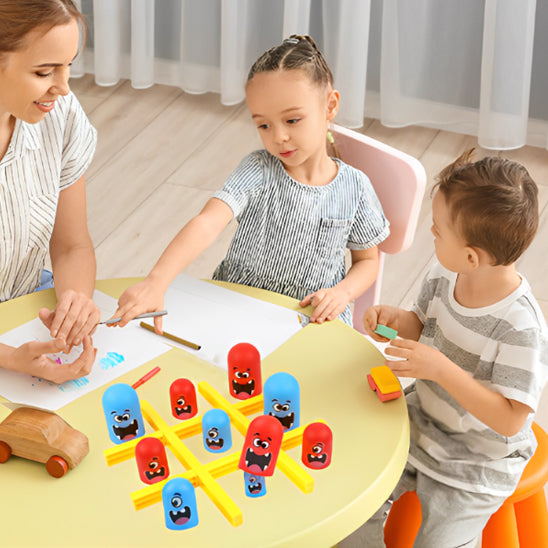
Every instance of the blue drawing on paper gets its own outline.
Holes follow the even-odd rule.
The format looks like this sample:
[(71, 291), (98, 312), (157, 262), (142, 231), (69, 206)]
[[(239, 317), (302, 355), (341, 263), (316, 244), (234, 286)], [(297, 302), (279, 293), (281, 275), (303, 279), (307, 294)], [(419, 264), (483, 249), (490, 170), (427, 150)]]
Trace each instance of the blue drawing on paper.
[(108, 352), (106, 356), (100, 360), (100, 367), (104, 370), (110, 369), (117, 366), (117, 365), (125, 360), (124, 356), (115, 352)]
[(84, 387), (90, 383), (89, 379), (87, 377), (83, 377), (73, 380), (64, 382), (58, 386), (59, 390), (66, 392), (70, 391), (77, 390)]

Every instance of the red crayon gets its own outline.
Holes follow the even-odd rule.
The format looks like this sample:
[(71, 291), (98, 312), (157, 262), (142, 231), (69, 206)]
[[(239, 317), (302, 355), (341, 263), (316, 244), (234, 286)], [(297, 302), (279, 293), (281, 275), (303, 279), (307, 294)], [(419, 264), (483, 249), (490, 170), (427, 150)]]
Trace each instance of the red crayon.
[(160, 367), (156, 367), (150, 371), (141, 378), (135, 382), (132, 386), (135, 389), (140, 386), (151, 378), (155, 375), (160, 371)]

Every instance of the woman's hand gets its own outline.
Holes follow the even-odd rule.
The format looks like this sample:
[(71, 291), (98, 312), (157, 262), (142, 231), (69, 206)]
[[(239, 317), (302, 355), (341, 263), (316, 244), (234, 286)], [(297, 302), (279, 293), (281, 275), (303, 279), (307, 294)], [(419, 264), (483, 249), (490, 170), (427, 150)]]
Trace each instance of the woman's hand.
[(321, 289), (304, 297), (299, 303), (302, 308), (310, 305), (314, 307), (314, 311), (310, 317), (310, 321), (314, 323), (322, 323), (326, 320), (333, 320), (344, 311), (350, 300), (348, 293), (343, 289), (335, 285), (334, 287), (326, 289)]
[[(128, 288), (121, 296), (118, 301), (118, 308), (112, 317), (122, 317), (120, 322), (113, 324), (109, 324), (109, 326), (116, 325), (122, 327), (138, 315), (147, 312), (159, 311), (164, 309), (164, 291), (155, 283), (147, 277), (142, 281)], [(156, 332), (162, 334), (162, 317), (154, 317), (154, 323)]]
[(60, 364), (47, 355), (62, 351), (65, 347), (65, 341), (59, 338), (46, 342), (32, 341), (24, 344), (17, 348), (14, 348), (6, 368), (42, 378), (58, 384), (84, 376), (90, 373), (97, 351), (94, 347), (90, 336), (83, 336), (83, 353), (72, 363)]
[(50, 335), (54, 338), (63, 339), (68, 346), (78, 345), (83, 341), (84, 337), (92, 334), (100, 320), (100, 311), (91, 298), (83, 293), (72, 290), (66, 290), (59, 296), (55, 310), (51, 311), (45, 307), (39, 311), (39, 316), (43, 323), (50, 331)]

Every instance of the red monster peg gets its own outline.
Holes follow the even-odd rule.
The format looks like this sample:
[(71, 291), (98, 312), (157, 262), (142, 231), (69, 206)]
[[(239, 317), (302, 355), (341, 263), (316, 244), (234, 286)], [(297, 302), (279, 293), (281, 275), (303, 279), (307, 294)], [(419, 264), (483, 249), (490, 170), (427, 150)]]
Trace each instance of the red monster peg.
[(308, 467), (312, 469), (319, 469), (326, 468), (331, 463), (332, 449), (332, 440), (333, 438), (331, 429), (324, 423), (316, 422), (308, 425), (303, 432), (302, 451), (302, 462)]
[(248, 428), (240, 458), (239, 464), (239, 468), (251, 474), (262, 476), (272, 476), (275, 470), (277, 460), (281, 446), (283, 435), (283, 428), (278, 420), (271, 416), (265, 415), (261, 415), (252, 420)]
[(170, 387), (170, 397), (172, 413), (174, 417), (180, 420), (185, 420), (191, 418), (196, 415), (198, 411), (195, 387), (191, 381), (185, 378), (180, 378), (173, 382)]
[(239, 343), (232, 347), (229, 352), (227, 357), (229, 388), (230, 394), (237, 399), (244, 400), (262, 393), (261, 366), (260, 355), (258, 351), (252, 344), (246, 343)]
[(153, 484), (165, 479), (169, 476), (169, 468), (165, 448), (162, 442), (156, 438), (144, 438), (137, 443), (135, 450), (135, 456), (140, 478), (144, 483)]

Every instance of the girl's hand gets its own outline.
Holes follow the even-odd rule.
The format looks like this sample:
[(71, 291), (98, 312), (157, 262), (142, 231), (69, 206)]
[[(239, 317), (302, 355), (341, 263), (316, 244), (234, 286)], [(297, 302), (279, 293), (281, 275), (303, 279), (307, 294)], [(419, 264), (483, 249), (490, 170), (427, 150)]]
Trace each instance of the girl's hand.
[[(158, 288), (158, 285), (152, 282), (149, 278), (145, 278), (144, 280), (128, 288), (121, 296), (118, 301), (118, 308), (112, 317), (122, 317), (121, 321), (115, 324), (108, 325), (118, 325), (123, 328), (127, 323), (138, 315), (147, 312), (152, 312), (164, 309), (164, 291)], [(154, 317), (154, 323), (156, 332), (162, 334), (162, 317)]]
[(399, 331), (400, 327), (399, 314), (399, 309), (395, 307), (383, 305), (376, 305), (367, 309), (364, 314), (363, 321), (363, 325), (368, 335), (378, 342), (386, 342), (390, 340), (374, 332), (378, 323)]
[(41, 378), (58, 384), (84, 376), (90, 373), (97, 351), (93, 346), (91, 337), (86, 335), (83, 339), (83, 351), (79, 358), (72, 363), (60, 364), (51, 358), (47, 354), (57, 353), (65, 349), (65, 341), (59, 338), (46, 342), (31, 341), (14, 349), (7, 368)]
[(39, 316), (46, 327), (50, 330), (50, 334), (53, 338), (57, 338), (65, 340), (67, 345), (71, 346), (80, 344), (85, 336), (91, 335), (94, 331), (100, 319), (100, 311), (91, 298), (83, 293), (72, 290), (67, 290), (59, 296), (55, 310), (51, 311), (46, 308), (39, 310)]
[(338, 315), (344, 311), (349, 301), (348, 294), (343, 290), (336, 286), (328, 289), (321, 289), (304, 297), (299, 303), (301, 307), (305, 307), (309, 305), (313, 306), (314, 310), (310, 318), (310, 322), (321, 323), (326, 320), (334, 320)]
[(398, 377), (412, 377), (420, 379), (429, 380), (439, 383), (441, 373), (449, 367), (455, 366), (446, 356), (439, 351), (422, 343), (407, 339), (395, 339), (385, 348), (385, 354), (397, 357), (404, 359), (400, 361), (388, 361), (387, 364)]

